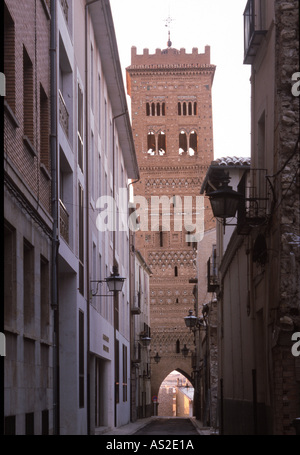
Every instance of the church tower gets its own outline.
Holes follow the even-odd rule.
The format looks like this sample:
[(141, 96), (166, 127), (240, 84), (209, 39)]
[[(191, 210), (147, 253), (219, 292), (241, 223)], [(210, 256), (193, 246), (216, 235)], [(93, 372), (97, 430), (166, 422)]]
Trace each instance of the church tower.
[[(193, 336), (185, 326), (184, 319), (190, 309), (196, 310), (196, 299), (193, 283), (197, 274), (197, 245), (204, 231), (214, 227), (214, 220), (207, 202), (203, 202), (200, 192), (201, 185), (213, 158), (213, 133), (211, 92), (215, 70), (215, 66), (210, 63), (210, 46), (205, 46), (205, 53), (199, 53), (197, 48), (193, 48), (191, 53), (187, 53), (185, 49), (175, 50), (169, 38), (166, 49), (157, 49), (152, 55), (147, 48), (139, 55), (135, 46), (131, 49), (131, 64), (127, 69), (127, 91), (131, 98), (132, 122), (133, 134), (140, 172), (140, 180), (134, 184), (134, 195), (139, 205), (138, 216), (139, 228), (136, 232), (136, 246), (153, 272), (150, 282), (151, 359), (151, 378), (152, 394), (157, 396), (159, 387), (164, 378), (175, 368), (191, 380), (191, 356), (183, 357), (181, 350), (186, 345), (191, 351), (193, 347)], [(153, 359), (157, 352), (161, 358), (160, 364), (154, 364)]]

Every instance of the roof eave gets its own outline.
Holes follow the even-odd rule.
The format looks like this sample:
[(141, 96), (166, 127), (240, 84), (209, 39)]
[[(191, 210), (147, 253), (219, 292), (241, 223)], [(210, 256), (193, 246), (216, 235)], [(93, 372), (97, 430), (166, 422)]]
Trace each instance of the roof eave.
[(109, 0), (100, 0), (89, 6), (90, 14), (94, 29), (95, 37), (100, 54), (102, 67), (107, 86), (108, 93), (112, 108), (113, 117), (121, 116), (116, 119), (119, 142), (121, 147), (127, 172), (129, 178), (134, 179), (139, 178), (139, 171), (132, 132), (122, 73), (117, 44), (112, 14)]

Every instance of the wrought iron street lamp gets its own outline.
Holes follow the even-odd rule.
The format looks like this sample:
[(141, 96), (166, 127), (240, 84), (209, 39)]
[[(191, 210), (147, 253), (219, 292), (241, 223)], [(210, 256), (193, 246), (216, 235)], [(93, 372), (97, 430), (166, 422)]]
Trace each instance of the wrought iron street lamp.
[(147, 332), (141, 332), (140, 335), (140, 339), (144, 347), (148, 347), (150, 345), (151, 339), (148, 335)]
[(228, 185), (228, 181), (223, 181), (222, 186), (218, 189), (208, 194), (210, 201), (213, 213), (216, 218), (220, 218), (225, 219), (234, 217), (237, 211), (239, 203), (243, 195), (233, 190), (231, 186)]
[(186, 326), (187, 327), (191, 329), (195, 327), (197, 323), (197, 317), (193, 315), (193, 311), (191, 310), (189, 310), (189, 312), (188, 316), (184, 317), (185, 322)]
[[(126, 278), (119, 275), (118, 270), (116, 266), (114, 266), (113, 269), (113, 273), (108, 277), (107, 277), (103, 280), (93, 280), (89, 282), (92, 283), (97, 283), (97, 287), (95, 292), (91, 291), (91, 295), (94, 297), (95, 296), (111, 296), (115, 295), (116, 292), (118, 292), (122, 291), (123, 285)], [(107, 295), (98, 294), (98, 289), (99, 285), (101, 286), (105, 281), (109, 289), (108, 290), (113, 294)]]
[[(185, 320), (186, 327), (190, 328), (191, 332), (192, 330), (196, 331), (196, 329), (200, 329), (200, 327), (202, 327), (206, 328), (206, 324), (204, 323), (203, 322), (203, 318), (198, 317), (194, 316), (192, 310), (189, 310), (189, 312), (188, 316), (184, 317), (184, 322)], [(205, 323), (206, 312), (208, 311), (206, 308), (207, 304), (206, 303), (203, 307), (203, 313), (204, 321)], [(204, 313), (205, 311), (205, 315)]]

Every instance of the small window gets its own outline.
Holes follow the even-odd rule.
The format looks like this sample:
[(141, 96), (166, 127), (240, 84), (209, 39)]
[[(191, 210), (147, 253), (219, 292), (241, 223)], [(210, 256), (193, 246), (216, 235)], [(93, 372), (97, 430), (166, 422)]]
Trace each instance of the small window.
[(181, 104), (182, 103), (178, 102), (178, 115), (181, 115)]
[(147, 101), (146, 106), (146, 116), (150, 116), (150, 105)]
[(165, 116), (165, 104), (163, 101), (162, 106), (162, 115)]
[(46, 167), (48, 170), (50, 167), (49, 140), (49, 126), (50, 128), (49, 121), (49, 107), (48, 98), (41, 84), (40, 85), (40, 153), (41, 161)]
[(174, 276), (177, 277), (178, 277), (178, 268), (179, 267), (175, 266), (174, 271)]
[(160, 103), (157, 103), (156, 107), (157, 111), (157, 116), (158, 116), (162, 115), (160, 113)]
[(197, 102), (194, 102), (194, 115), (197, 115)]
[(179, 338), (176, 342), (176, 353), (179, 354), (180, 354), (180, 342)]
[(23, 117), (24, 127), (24, 135), (28, 137), (33, 145), (34, 139), (34, 125), (33, 116), (34, 102), (33, 79), (33, 65), (29, 56), (24, 46), (23, 47), (23, 111), (24, 119)]

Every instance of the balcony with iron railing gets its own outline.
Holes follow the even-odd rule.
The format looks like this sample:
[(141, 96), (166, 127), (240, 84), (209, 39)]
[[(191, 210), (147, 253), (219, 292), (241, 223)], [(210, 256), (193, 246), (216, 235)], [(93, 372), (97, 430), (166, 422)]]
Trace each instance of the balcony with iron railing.
[(257, 0), (248, 0), (246, 7), (244, 11), (244, 64), (252, 64), (263, 39), (267, 32), (264, 27), (264, 15), (263, 4)]
[(243, 195), (239, 203), (237, 215), (237, 228), (238, 234), (247, 235), (253, 227), (259, 227), (266, 223), (271, 214), (274, 200), (274, 196), (271, 185), (268, 178), (266, 169), (251, 169), (245, 173), (238, 186), (238, 192)]
[(59, 91), (59, 120), (62, 127), (67, 137), (69, 137), (69, 113), (67, 108), (62, 94), (60, 90)]
[(59, 200), (60, 206), (60, 233), (61, 235), (68, 244), (69, 242), (69, 215), (65, 206), (61, 200)]

